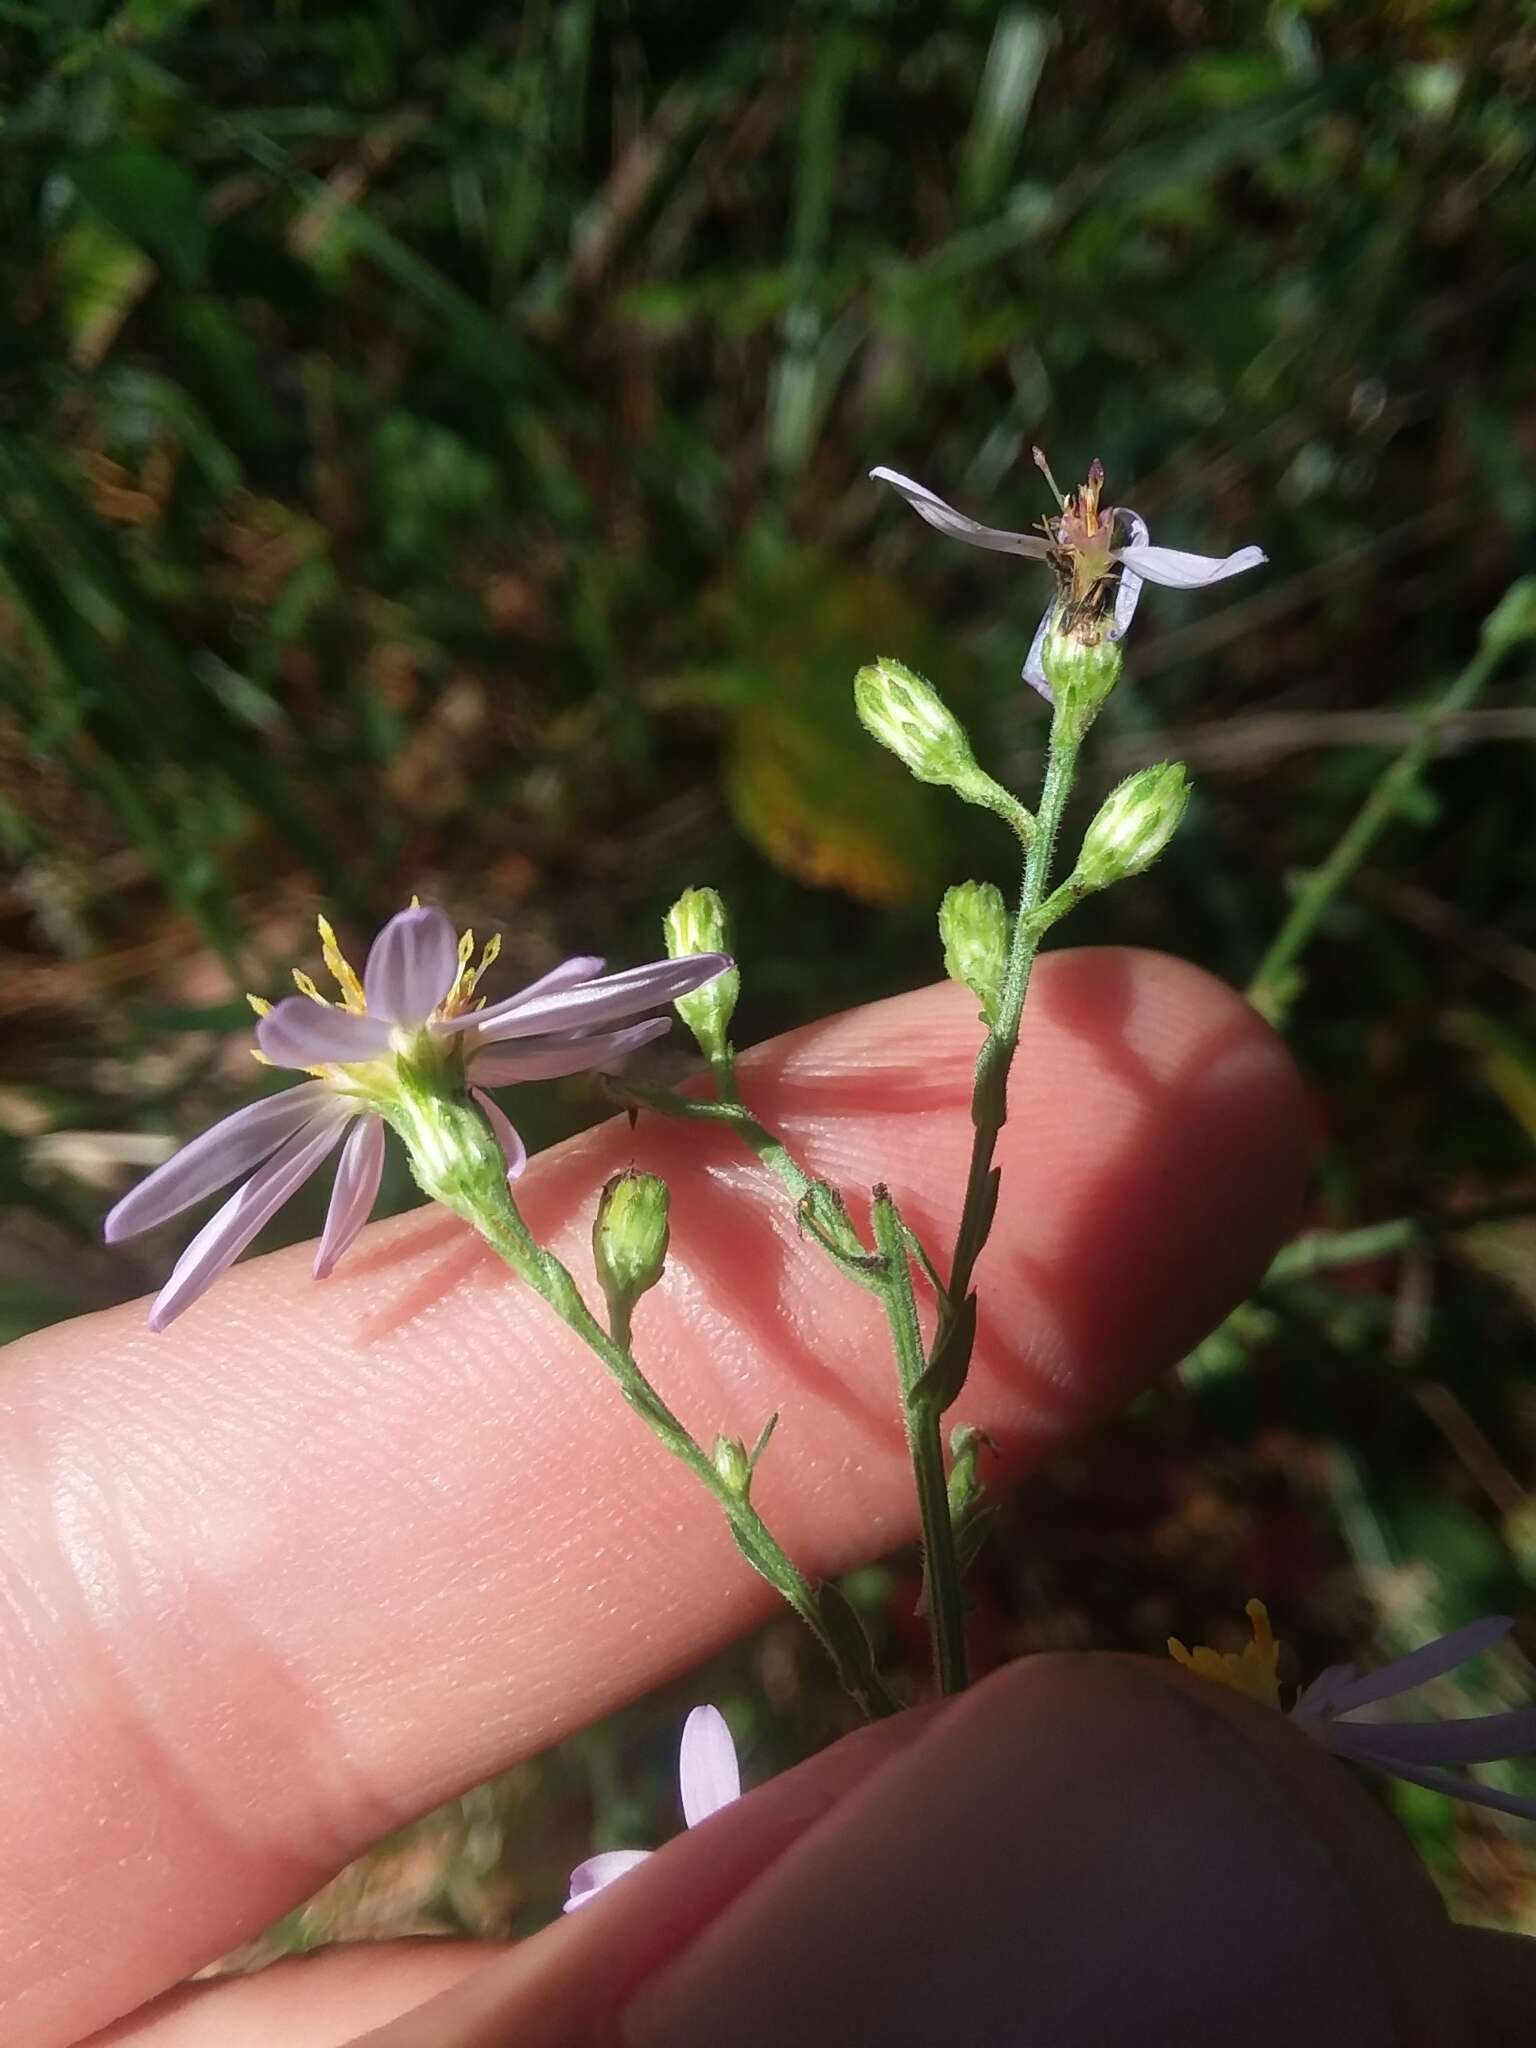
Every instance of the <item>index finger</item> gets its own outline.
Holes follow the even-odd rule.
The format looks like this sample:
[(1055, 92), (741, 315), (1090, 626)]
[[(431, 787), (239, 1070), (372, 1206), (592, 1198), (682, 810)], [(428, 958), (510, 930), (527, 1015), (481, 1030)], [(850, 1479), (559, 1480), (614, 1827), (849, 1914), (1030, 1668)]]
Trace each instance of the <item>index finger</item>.
[[(0, 1698), (10, 1739), (2, 1776), (0, 2017), (37, 2048), (76, 2039), (255, 1931), (393, 1825), (698, 1659), (761, 1617), (773, 1599), (738, 1557), (713, 1505), (637, 1425), (588, 1355), (455, 1219), (425, 1210), (371, 1230), (333, 1280), (313, 1285), (301, 1250), (242, 1266), (162, 1338), (131, 1308), (87, 1319), (12, 1348), (0, 1461), (5, 1599), (0, 1609)], [(1194, 1342), (1250, 1286), (1295, 1215), (1304, 1165), (1300, 1090), (1283, 1048), (1234, 995), (1195, 970), (1156, 956), (1108, 952), (1051, 956), (1037, 971), (1001, 1149), (1004, 1197), (982, 1269), (982, 1324), (961, 1417), (986, 1424), (1014, 1472), (1090, 1414), (1127, 1396)], [(799, 1240), (781, 1191), (720, 1134), (648, 1120), (606, 1124), (539, 1160), (521, 1187), (529, 1222), (583, 1275), (595, 1191), (630, 1159), (665, 1175), (673, 1190), (673, 1258), (635, 1320), (641, 1360), (696, 1432), (753, 1435), (771, 1410), (782, 1415), (758, 1494), (767, 1520), (807, 1571), (832, 1572), (912, 1534), (911, 1488), (878, 1307)], [(743, 1064), (746, 1097), (850, 1193), (882, 1177), (931, 1243), (952, 1234), (964, 1181), (977, 1027), (969, 997), (942, 987), (836, 1018), (763, 1049)]]

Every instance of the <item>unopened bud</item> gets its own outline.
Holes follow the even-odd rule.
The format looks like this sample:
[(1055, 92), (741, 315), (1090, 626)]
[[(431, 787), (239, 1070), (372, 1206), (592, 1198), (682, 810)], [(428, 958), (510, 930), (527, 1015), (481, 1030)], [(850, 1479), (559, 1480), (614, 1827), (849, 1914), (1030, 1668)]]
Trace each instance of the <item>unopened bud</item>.
[(593, 1251), (599, 1282), (612, 1311), (626, 1313), (638, 1298), (655, 1285), (662, 1275), (668, 1248), (669, 1192), (666, 1183), (656, 1176), (628, 1168), (607, 1181), (600, 1198), (593, 1230)]
[(916, 778), (931, 783), (955, 787), (980, 774), (964, 729), (935, 690), (925, 680), (895, 660), (884, 658), (859, 670), (854, 681), (855, 705), (859, 718), (871, 735), (899, 758)]
[(929, 683), (894, 659), (884, 658), (857, 671), (854, 683), (855, 709), (865, 728), (921, 781), (949, 787), (967, 801), (989, 809), (1008, 821), (1026, 844), (1035, 827), (1031, 814), (977, 764), (965, 729)]
[(1164, 763), (1136, 772), (1108, 795), (1085, 835), (1074, 878), (1084, 889), (1102, 889), (1145, 871), (1162, 854), (1177, 830), (1189, 801), (1190, 786), (1182, 763)]
[(990, 1025), (996, 1021), (1009, 955), (1009, 921), (1002, 894), (994, 884), (970, 881), (950, 887), (939, 908), (939, 928), (944, 950), (944, 966), (951, 979), (969, 988), (981, 1003), (985, 1021)]
[[(686, 889), (663, 919), (668, 958), (704, 953), (731, 953), (730, 920), (721, 896), (712, 888)], [(732, 966), (701, 988), (676, 999), (674, 1007), (708, 1058), (722, 1058), (729, 1053), (728, 1031), (740, 993), (740, 970)]]
[(1110, 640), (1098, 624), (1082, 635), (1059, 625), (1047, 632), (1040, 650), (1040, 665), (1049, 685), (1059, 716), (1070, 722), (1079, 740), (1087, 731), (1119, 679), (1124, 661), (1118, 644)]
[(752, 1474), (752, 1462), (744, 1444), (740, 1439), (718, 1435), (713, 1446), (712, 1460), (719, 1476), (732, 1493), (742, 1498), (748, 1495)]

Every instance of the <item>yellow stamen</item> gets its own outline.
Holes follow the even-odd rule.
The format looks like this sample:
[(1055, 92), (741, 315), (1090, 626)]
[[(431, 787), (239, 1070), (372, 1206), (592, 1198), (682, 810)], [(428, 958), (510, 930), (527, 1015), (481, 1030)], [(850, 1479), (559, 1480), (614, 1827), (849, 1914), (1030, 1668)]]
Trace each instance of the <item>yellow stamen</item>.
[(343, 1006), (352, 1013), (359, 1014), (366, 1010), (366, 1002), (361, 980), (340, 949), (332, 927), (324, 916), (320, 916), (316, 920), (326, 967), (342, 992)]
[(270, 1013), (273, 1007), (271, 1001), (253, 993), (247, 992), (246, 1000), (252, 1010), (258, 1018), (264, 1017)]
[(1259, 1703), (1280, 1709), (1278, 1670), (1279, 1646), (1274, 1636), (1268, 1610), (1262, 1602), (1253, 1598), (1244, 1607), (1253, 1631), (1253, 1640), (1237, 1653), (1221, 1653), (1203, 1646), (1191, 1650), (1177, 1639), (1168, 1638), (1169, 1653), (1177, 1663), (1202, 1678), (1228, 1687)]
[(470, 1006), (471, 999), (480, 979), (497, 958), (501, 948), (500, 935), (494, 935), (486, 941), (477, 964), (470, 965), (474, 950), (474, 933), (468, 928), (459, 939), (457, 973), (452, 987), (440, 1006), (439, 1014), (445, 1017), (457, 1016)]
[(332, 1007), (328, 999), (323, 996), (310, 976), (298, 968), (293, 968), (292, 973), (293, 982), (300, 993), (321, 1006)]

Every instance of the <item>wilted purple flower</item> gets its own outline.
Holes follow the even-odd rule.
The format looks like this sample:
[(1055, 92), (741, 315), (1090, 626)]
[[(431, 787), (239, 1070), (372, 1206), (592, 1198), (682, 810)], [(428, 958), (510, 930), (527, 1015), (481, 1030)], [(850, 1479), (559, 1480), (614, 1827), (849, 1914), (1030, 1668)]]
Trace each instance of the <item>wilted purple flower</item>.
[(308, 1072), (312, 1079), (233, 1113), (190, 1142), (124, 1197), (105, 1218), (104, 1235), (111, 1243), (152, 1228), (244, 1175), (249, 1177), (192, 1240), (151, 1308), (150, 1326), (160, 1331), (205, 1291), (303, 1182), (345, 1140), (314, 1271), (326, 1277), (362, 1227), (376, 1198), (384, 1159), (384, 1114), (405, 1095), (402, 1059), (418, 1074), (425, 1063), (438, 1066), (441, 1086), (456, 1092), (466, 1086), (497, 1136), (513, 1180), (527, 1163), (523, 1142), (486, 1089), (600, 1068), (669, 1028), (666, 1016), (643, 1015), (699, 987), (731, 964), (725, 955), (704, 954), (657, 962), (606, 976), (596, 957), (572, 957), (512, 997), (477, 1008), (473, 991), (500, 948), (494, 939), (472, 966), (473, 934), (458, 938), (442, 910), (414, 904), (390, 920), (375, 939), (360, 980), (322, 917), (319, 927), (326, 963), (342, 993), (334, 1005), (296, 970), (299, 994), (272, 1005), (254, 997), (261, 1060)]
[[(1200, 588), (1260, 565), (1267, 559), (1262, 549), (1249, 545), (1223, 559), (1150, 545), (1146, 523), (1128, 508), (1098, 506), (1104, 471), (1095, 459), (1087, 482), (1075, 496), (1059, 497), (1060, 516), (1042, 520), (1042, 533), (1022, 533), (983, 526), (956, 511), (924, 486), (884, 466), (871, 470), (871, 478), (891, 483), (928, 524), (949, 537), (980, 548), (1048, 561), (1056, 572), (1057, 588), (1040, 622), (1021, 673), (1050, 702), (1051, 692), (1040, 661), (1047, 633), (1056, 628), (1091, 639), (1120, 640), (1132, 622), (1144, 581), (1181, 589)], [(1043, 458), (1036, 450), (1036, 461), (1050, 478)]]
[[(1536, 1753), (1536, 1707), (1450, 1721), (1386, 1721), (1354, 1717), (1448, 1673), (1499, 1642), (1514, 1627), (1511, 1617), (1489, 1617), (1462, 1627), (1363, 1677), (1351, 1666), (1331, 1666), (1303, 1691), (1288, 1713), (1294, 1724), (1334, 1754), (1454, 1798), (1536, 1820), (1536, 1802), (1456, 1775), (1448, 1766), (1496, 1762)], [(1252, 1599), (1246, 1606), (1254, 1639), (1236, 1654), (1186, 1646), (1170, 1638), (1170, 1654), (1197, 1675), (1279, 1709), (1278, 1647), (1264, 1603)]]
[[(679, 1792), (686, 1823), (690, 1829), (737, 1799), (741, 1793), (739, 1764), (727, 1724), (717, 1708), (702, 1704), (691, 1711), (684, 1726), (679, 1755)], [(568, 1913), (587, 1903), (598, 1892), (648, 1858), (648, 1850), (616, 1850), (599, 1853), (585, 1860), (571, 1873), (569, 1894), (563, 1910)]]

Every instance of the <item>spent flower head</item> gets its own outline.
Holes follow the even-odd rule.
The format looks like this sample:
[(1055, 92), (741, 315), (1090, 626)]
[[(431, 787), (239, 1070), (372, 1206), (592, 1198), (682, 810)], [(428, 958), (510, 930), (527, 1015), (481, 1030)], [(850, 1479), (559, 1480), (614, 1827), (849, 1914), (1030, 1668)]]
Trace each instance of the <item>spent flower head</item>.
[[(684, 1726), (679, 1755), (679, 1791), (686, 1824), (691, 1829), (740, 1797), (741, 1787), (739, 1764), (727, 1724), (718, 1710), (709, 1704), (693, 1708)], [(589, 1902), (595, 1894), (647, 1859), (652, 1852), (645, 1850), (602, 1851), (582, 1862), (572, 1873), (564, 1911), (568, 1913)]]
[[(457, 1173), (483, 1165), (491, 1134), (499, 1148), (498, 1169), (514, 1180), (527, 1162), (522, 1141), (487, 1089), (602, 1068), (668, 1028), (665, 1016), (647, 1015), (730, 966), (723, 954), (700, 954), (605, 975), (596, 956), (573, 957), (514, 995), (486, 1006), (475, 990), (498, 953), (495, 939), (476, 957), (472, 933), (459, 936), (443, 911), (414, 903), (389, 921), (373, 942), (361, 978), (342, 954), (325, 919), (318, 920), (323, 953), (340, 997), (329, 1001), (307, 975), (294, 971), (300, 994), (272, 1004), (253, 996), (261, 1061), (307, 1073), (304, 1083), (238, 1110), (190, 1142), (116, 1204), (104, 1222), (109, 1243), (152, 1229), (236, 1179), (243, 1183), (193, 1239), (151, 1308), (151, 1328), (162, 1329), (203, 1293), (338, 1145), (343, 1150), (313, 1270), (326, 1277), (362, 1227), (378, 1194), (387, 1122), (405, 1137), (417, 1177), (429, 1193), (447, 1193)], [(464, 1114), (466, 1096), (481, 1117)]]
[[(1452, 1767), (1505, 1761), (1536, 1754), (1536, 1707), (1442, 1721), (1373, 1719), (1375, 1709), (1451, 1672), (1501, 1641), (1514, 1625), (1511, 1617), (1493, 1616), (1466, 1625), (1373, 1672), (1362, 1674), (1348, 1665), (1330, 1667), (1302, 1691), (1288, 1712), (1292, 1723), (1334, 1754), (1461, 1801), (1536, 1821), (1536, 1801), (1458, 1775)], [(1198, 1676), (1231, 1687), (1264, 1704), (1279, 1708), (1278, 1647), (1263, 1602), (1246, 1603), (1254, 1640), (1238, 1653), (1219, 1653), (1169, 1640), (1170, 1655)]]
[(1089, 647), (1120, 640), (1132, 622), (1144, 580), (1183, 590), (1203, 587), (1261, 565), (1267, 556), (1251, 544), (1221, 558), (1151, 545), (1145, 522), (1130, 508), (1100, 505), (1105, 473), (1096, 459), (1079, 491), (1066, 496), (1057, 490), (1042, 454), (1034, 454), (1058, 501), (1059, 513), (1043, 520), (1038, 534), (990, 528), (961, 514), (920, 483), (884, 466), (869, 474), (894, 486), (918, 514), (937, 530), (968, 545), (1048, 562), (1055, 574), (1057, 588), (1041, 620), (1024, 665), (1023, 676), (1051, 702), (1054, 697), (1042, 658), (1048, 635)]

